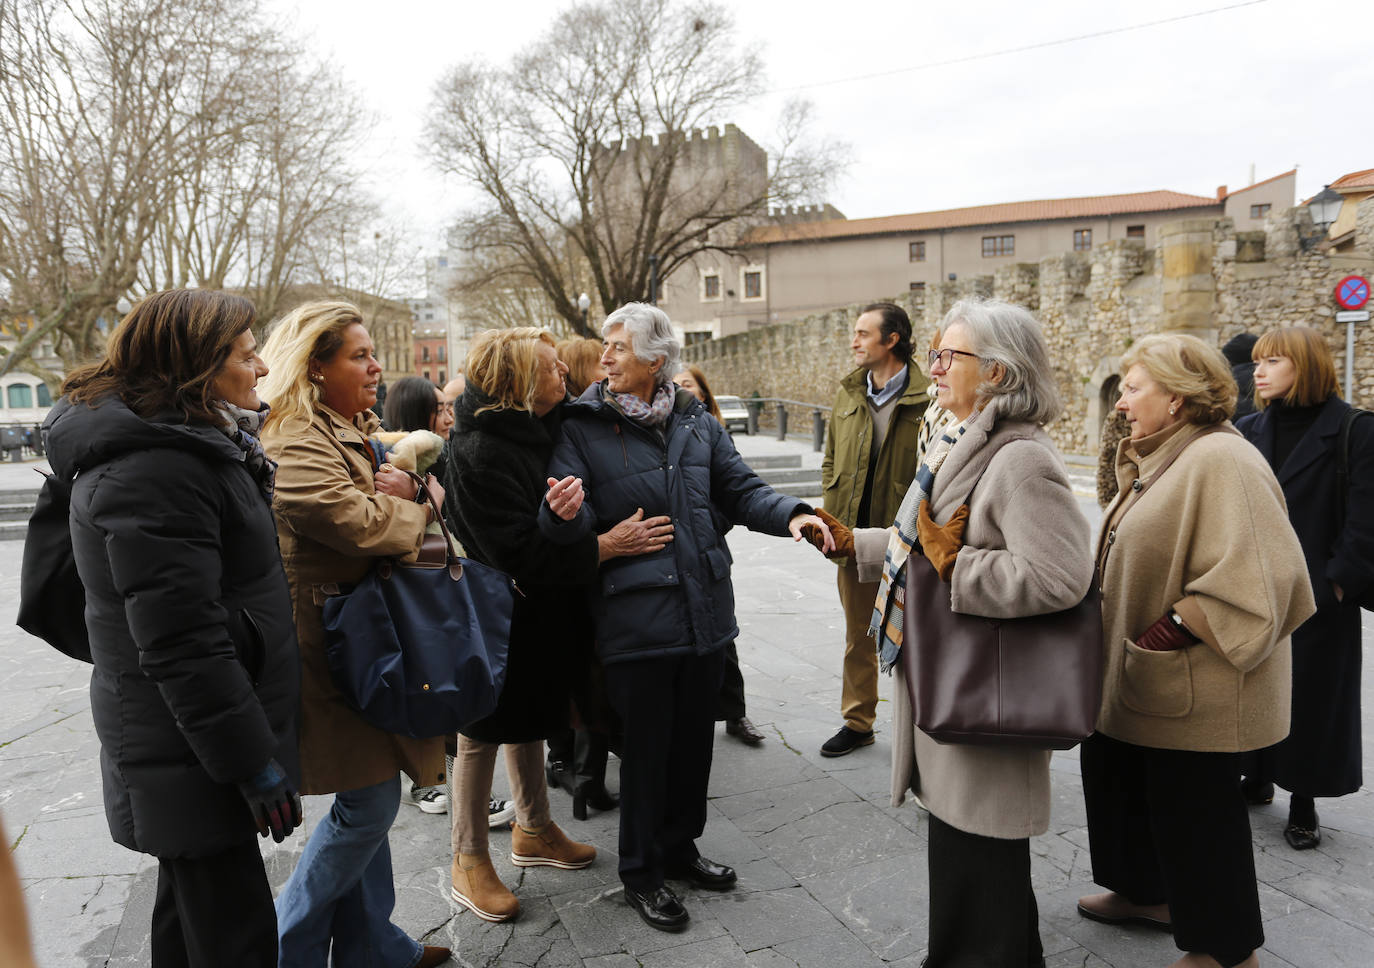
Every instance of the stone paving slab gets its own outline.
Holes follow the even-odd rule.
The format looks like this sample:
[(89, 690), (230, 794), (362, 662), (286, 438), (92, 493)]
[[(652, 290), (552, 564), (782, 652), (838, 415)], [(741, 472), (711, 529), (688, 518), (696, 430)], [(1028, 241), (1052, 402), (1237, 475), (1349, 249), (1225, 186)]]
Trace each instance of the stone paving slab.
[[(682, 934), (663, 934), (644, 926), (623, 901), (615, 871), (618, 813), (593, 814), (586, 823), (571, 819), (571, 799), (554, 791), (553, 815), (571, 834), (598, 847), (598, 861), (584, 872), (516, 868), (509, 862), (509, 833), (493, 830), (490, 846), (497, 871), (522, 900), (522, 916), (497, 926), (455, 909), (449, 899), (449, 819), (403, 806), (391, 836), (397, 883), (397, 923), (416, 937), (455, 948), (457, 965), (601, 968), (919, 966), (926, 945), (926, 815), (913, 804), (890, 807), (888, 771), (891, 680), (882, 678), (876, 744), (839, 759), (822, 758), (817, 747), (837, 729), (842, 621), (835, 594), (834, 568), (808, 549), (736, 529), (731, 536), (749, 713), (769, 738), (756, 750), (717, 734), (703, 853), (738, 866), (739, 888), (719, 894), (678, 885), (694, 921)], [(145, 966), (156, 869), (152, 860), (111, 844), (100, 804), (100, 779), (87, 697), (88, 671), (10, 626), (0, 627), (0, 810), (22, 876), (41, 964), (53, 968)], [(1260, 961), (1271, 968), (1374, 965), (1374, 794), (1365, 792), (1319, 804), (1326, 839), (1317, 851), (1294, 853), (1281, 839), (1287, 799), (1251, 813), (1267, 942)], [(1067, 751), (1052, 758), (1053, 810), (1050, 833), (1032, 840), (1032, 877), (1040, 904), (1042, 936), (1051, 968), (1163, 968), (1179, 956), (1168, 934), (1111, 928), (1078, 917), (1075, 899), (1093, 890), (1077, 755)], [(270, 880), (277, 890), (293, 869), (306, 838), (298, 834), (282, 845), (262, 844)], [(21, 544), (0, 541), (0, 608), (15, 609)], [(305, 836), (329, 807), (329, 797), (308, 797)], [(608, 783), (617, 788), (617, 761), (612, 759)], [(497, 770), (497, 794), (505, 791), (504, 770)], [(1365, 685), (1366, 723), (1374, 698)], [(1374, 639), (1366, 614), (1366, 651)]]

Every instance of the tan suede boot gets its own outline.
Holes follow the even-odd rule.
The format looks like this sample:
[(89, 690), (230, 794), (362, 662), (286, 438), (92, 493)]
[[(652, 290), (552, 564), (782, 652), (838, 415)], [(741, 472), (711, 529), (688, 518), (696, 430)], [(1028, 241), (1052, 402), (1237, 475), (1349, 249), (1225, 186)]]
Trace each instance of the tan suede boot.
[(595, 860), (596, 851), (593, 846), (573, 841), (552, 821), (541, 828), (529, 829), (517, 824), (513, 827), (511, 861), (519, 867), (550, 866), (568, 870), (585, 868)]
[(514, 919), (520, 912), (519, 901), (498, 877), (489, 856), (458, 854), (452, 864), (452, 900), (489, 922), (501, 922)]

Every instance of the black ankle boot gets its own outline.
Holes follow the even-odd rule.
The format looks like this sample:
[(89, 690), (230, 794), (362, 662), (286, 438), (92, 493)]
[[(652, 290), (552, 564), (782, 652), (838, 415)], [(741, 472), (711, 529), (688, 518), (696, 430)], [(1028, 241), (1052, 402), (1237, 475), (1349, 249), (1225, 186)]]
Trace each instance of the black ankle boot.
[(574, 799), (573, 812), (576, 819), (585, 821), (587, 805), (599, 811), (614, 809), (619, 805), (619, 799), (605, 788), (605, 774), (608, 756), (607, 744), (604, 735), (580, 729), (577, 733), (575, 760), (572, 768), (574, 776)]
[(571, 795), (575, 795), (576, 780), (571, 765), (566, 761), (549, 758), (546, 765), (546, 772), (549, 788), (561, 788)]

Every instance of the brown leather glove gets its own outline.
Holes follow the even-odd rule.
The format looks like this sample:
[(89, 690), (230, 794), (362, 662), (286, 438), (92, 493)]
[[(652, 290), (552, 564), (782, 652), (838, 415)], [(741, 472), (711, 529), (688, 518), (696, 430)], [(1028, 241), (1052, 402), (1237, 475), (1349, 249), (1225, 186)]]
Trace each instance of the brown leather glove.
[(1134, 642), (1139, 648), (1149, 651), (1173, 651), (1188, 647), (1200, 641), (1187, 630), (1174, 622), (1170, 614), (1167, 613), (1148, 627)]
[(958, 552), (963, 546), (963, 536), (970, 510), (967, 505), (961, 505), (947, 523), (938, 526), (931, 517), (928, 500), (921, 500), (918, 510), (917, 529), (921, 551), (931, 563), (942, 581), (950, 582)]
[[(828, 558), (852, 558), (855, 554), (854, 540), (852, 531), (823, 509), (817, 508), (814, 513), (829, 527), (834, 543), (834, 550), (825, 556)], [(812, 524), (802, 525), (802, 535), (819, 550), (823, 550), (824, 537), (819, 528)]]

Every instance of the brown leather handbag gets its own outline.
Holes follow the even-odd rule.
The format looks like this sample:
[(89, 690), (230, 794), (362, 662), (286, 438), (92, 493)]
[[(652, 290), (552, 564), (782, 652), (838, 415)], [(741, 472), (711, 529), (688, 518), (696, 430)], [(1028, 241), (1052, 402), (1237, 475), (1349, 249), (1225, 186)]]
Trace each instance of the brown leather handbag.
[(1070, 749), (1093, 732), (1101, 704), (1104, 662), (1100, 591), (1096, 576), (1082, 601), (1065, 611), (1014, 619), (998, 619), (955, 613), (951, 607), (951, 585), (941, 580), (931, 564), (916, 548), (906, 561), (901, 659), (916, 725), (938, 743), (998, 745), (1045, 749)]

